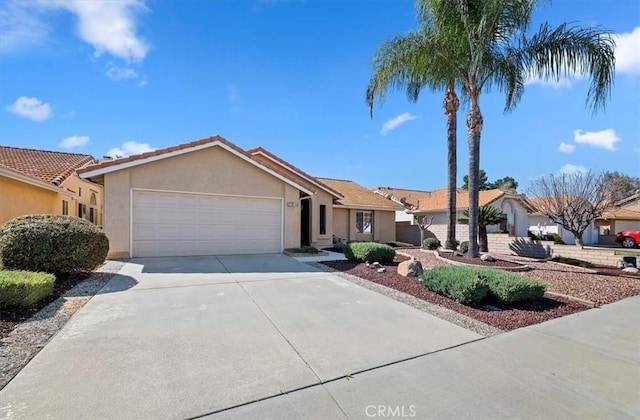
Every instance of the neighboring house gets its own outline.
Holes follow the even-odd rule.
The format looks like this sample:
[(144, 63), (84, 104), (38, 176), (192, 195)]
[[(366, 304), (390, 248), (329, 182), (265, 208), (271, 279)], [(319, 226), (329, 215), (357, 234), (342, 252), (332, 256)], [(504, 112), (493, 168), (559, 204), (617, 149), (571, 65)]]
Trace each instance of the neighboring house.
[(640, 194), (635, 194), (616, 203), (616, 207), (613, 207), (604, 212), (602, 216), (595, 220), (595, 225), (598, 229), (598, 234), (597, 243), (602, 244), (615, 244), (615, 237), (618, 232), (628, 230), (640, 230)]
[[(142, 154), (103, 162), (79, 170), (80, 176), (104, 185), (104, 230), (110, 241), (110, 257), (141, 257), (231, 254), (276, 253), (305, 244), (331, 246), (334, 236), (344, 236), (349, 240), (357, 240), (357, 203), (349, 201), (347, 191), (341, 191), (330, 181), (313, 177), (262, 148), (245, 151), (220, 136), (216, 136)], [(376, 211), (370, 233), (373, 240), (394, 240), (393, 227), (385, 228), (385, 220), (393, 221), (394, 205), (360, 206), (361, 211)], [(352, 211), (354, 220), (345, 231), (344, 211)], [(376, 213), (384, 207), (391, 217)], [(379, 198), (369, 192), (374, 199)]]
[[(447, 189), (443, 188), (432, 191), (411, 190), (386, 187), (379, 187), (373, 191), (391, 201), (398, 203), (402, 203), (405, 209), (405, 215), (399, 214), (396, 218), (396, 236), (398, 241), (419, 244), (420, 233), (415, 218), (427, 217), (432, 223), (425, 238), (435, 237), (443, 243), (446, 239), (447, 219)], [(530, 209), (522, 194), (498, 189), (479, 191), (479, 206), (491, 205), (502, 210), (506, 217), (506, 221), (500, 225), (488, 226), (488, 232), (499, 229), (508, 232), (510, 236), (526, 236), (528, 225), (527, 213)], [(468, 191), (463, 189), (456, 189), (456, 220), (464, 217), (463, 212), (468, 206)], [(457, 222), (456, 229), (456, 238), (460, 241), (468, 240), (468, 226)], [(406, 220), (407, 213), (414, 220)]]
[(36, 214), (60, 214), (82, 217), (98, 225), (102, 224), (102, 190), (101, 186), (78, 177), (76, 171), (95, 162), (92, 156), (80, 154), (0, 146), (0, 217), (0, 224), (21, 215)]

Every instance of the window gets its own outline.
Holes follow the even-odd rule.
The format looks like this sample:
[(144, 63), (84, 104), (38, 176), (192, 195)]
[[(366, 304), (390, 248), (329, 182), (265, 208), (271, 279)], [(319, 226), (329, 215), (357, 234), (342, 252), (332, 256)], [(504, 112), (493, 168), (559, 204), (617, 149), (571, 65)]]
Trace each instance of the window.
[(356, 214), (356, 227), (357, 233), (371, 233), (372, 231), (373, 213), (365, 211), (358, 211)]
[(76, 215), (80, 218), (86, 219), (87, 217), (87, 208), (86, 204), (78, 204), (78, 215)]
[(97, 199), (95, 193), (92, 193), (90, 199), (90, 205), (97, 205)]
[(64, 215), (68, 215), (68, 201), (64, 200), (62, 200), (62, 214)]
[(319, 215), (320, 219), (319, 224), (320, 234), (325, 236), (326, 232), (326, 205), (320, 205), (319, 211)]
[(82, 189), (80, 186), (78, 189), (78, 196), (81, 197), (82, 195)]
[(91, 207), (89, 209), (89, 221), (95, 224), (97, 224), (97, 213), (95, 208)]

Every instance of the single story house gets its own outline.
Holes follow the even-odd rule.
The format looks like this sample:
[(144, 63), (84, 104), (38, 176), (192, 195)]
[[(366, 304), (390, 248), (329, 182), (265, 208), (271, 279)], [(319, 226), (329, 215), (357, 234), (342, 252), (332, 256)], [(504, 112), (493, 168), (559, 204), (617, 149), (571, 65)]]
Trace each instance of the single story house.
[[(404, 210), (397, 213), (396, 218), (396, 237), (398, 241), (406, 242), (419, 245), (420, 239), (420, 231), (418, 227), (416, 218), (428, 217), (432, 223), (425, 238), (434, 237), (444, 243), (446, 239), (447, 221), (447, 189), (443, 188), (431, 191), (412, 190), (387, 187), (379, 187), (373, 192), (393, 202), (403, 204)], [(479, 191), (479, 206), (492, 205), (502, 210), (506, 218), (505, 222), (500, 225), (494, 225), (487, 228), (488, 232), (500, 229), (508, 232), (510, 236), (527, 236), (528, 221), (527, 214), (530, 209), (523, 195), (512, 191), (497, 189)], [(468, 208), (468, 191), (463, 189), (456, 189), (456, 220), (464, 217), (463, 211)], [(468, 225), (456, 223), (456, 238), (461, 241), (468, 239)]]
[(109, 257), (151, 257), (232, 254), (274, 253), (308, 244), (320, 247), (332, 245), (334, 236), (355, 240), (368, 239), (390, 241), (395, 239), (393, 215), (398, 206), (377, 202), (378, 197), (369, 191), (370, 201), (351, 199), (352, 190), (357, 184), (313, 177), (262, 148), (244, 150), (219, 136), (199, 140), (124, 158), (103, 161), (79, 170), (80, 176), (104, 185), (104, 230), (110, 241)]
[(78, 176), (77, 171), (95, 162), (94, 158), (88, 155), (3, 146), (0, 147), (0, 225), (18, 216), (33, 214), (52, 214), (71, 215), (84, 218), (98, 225), (102, 224), (102, 187)]

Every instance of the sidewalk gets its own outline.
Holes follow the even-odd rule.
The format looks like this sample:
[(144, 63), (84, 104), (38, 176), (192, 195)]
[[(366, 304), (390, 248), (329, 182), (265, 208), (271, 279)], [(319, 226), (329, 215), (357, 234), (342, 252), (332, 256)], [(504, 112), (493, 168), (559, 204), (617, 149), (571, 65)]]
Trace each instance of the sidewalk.
[(293, 416), (312, 419), (331, 413), (332, 418), (366, 419), (371, 418), (489, 418), (493, 419), (522, 418), (640, 418), (640, 295), (619, 302), (429, 355), (354, 375), (350, 378), (339, 380), (220, 413), (216, 418), (285, 418)]

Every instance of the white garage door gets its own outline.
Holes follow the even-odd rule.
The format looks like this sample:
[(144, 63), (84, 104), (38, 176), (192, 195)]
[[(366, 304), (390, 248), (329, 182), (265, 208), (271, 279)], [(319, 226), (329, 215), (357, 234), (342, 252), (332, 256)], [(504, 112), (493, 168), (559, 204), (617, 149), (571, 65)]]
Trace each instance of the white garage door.
[(277, 199), (212, 195), (133, 190), (132, 253), (134, 257), (147, 257), (271, 253), (282, 252), (282, 199)]

